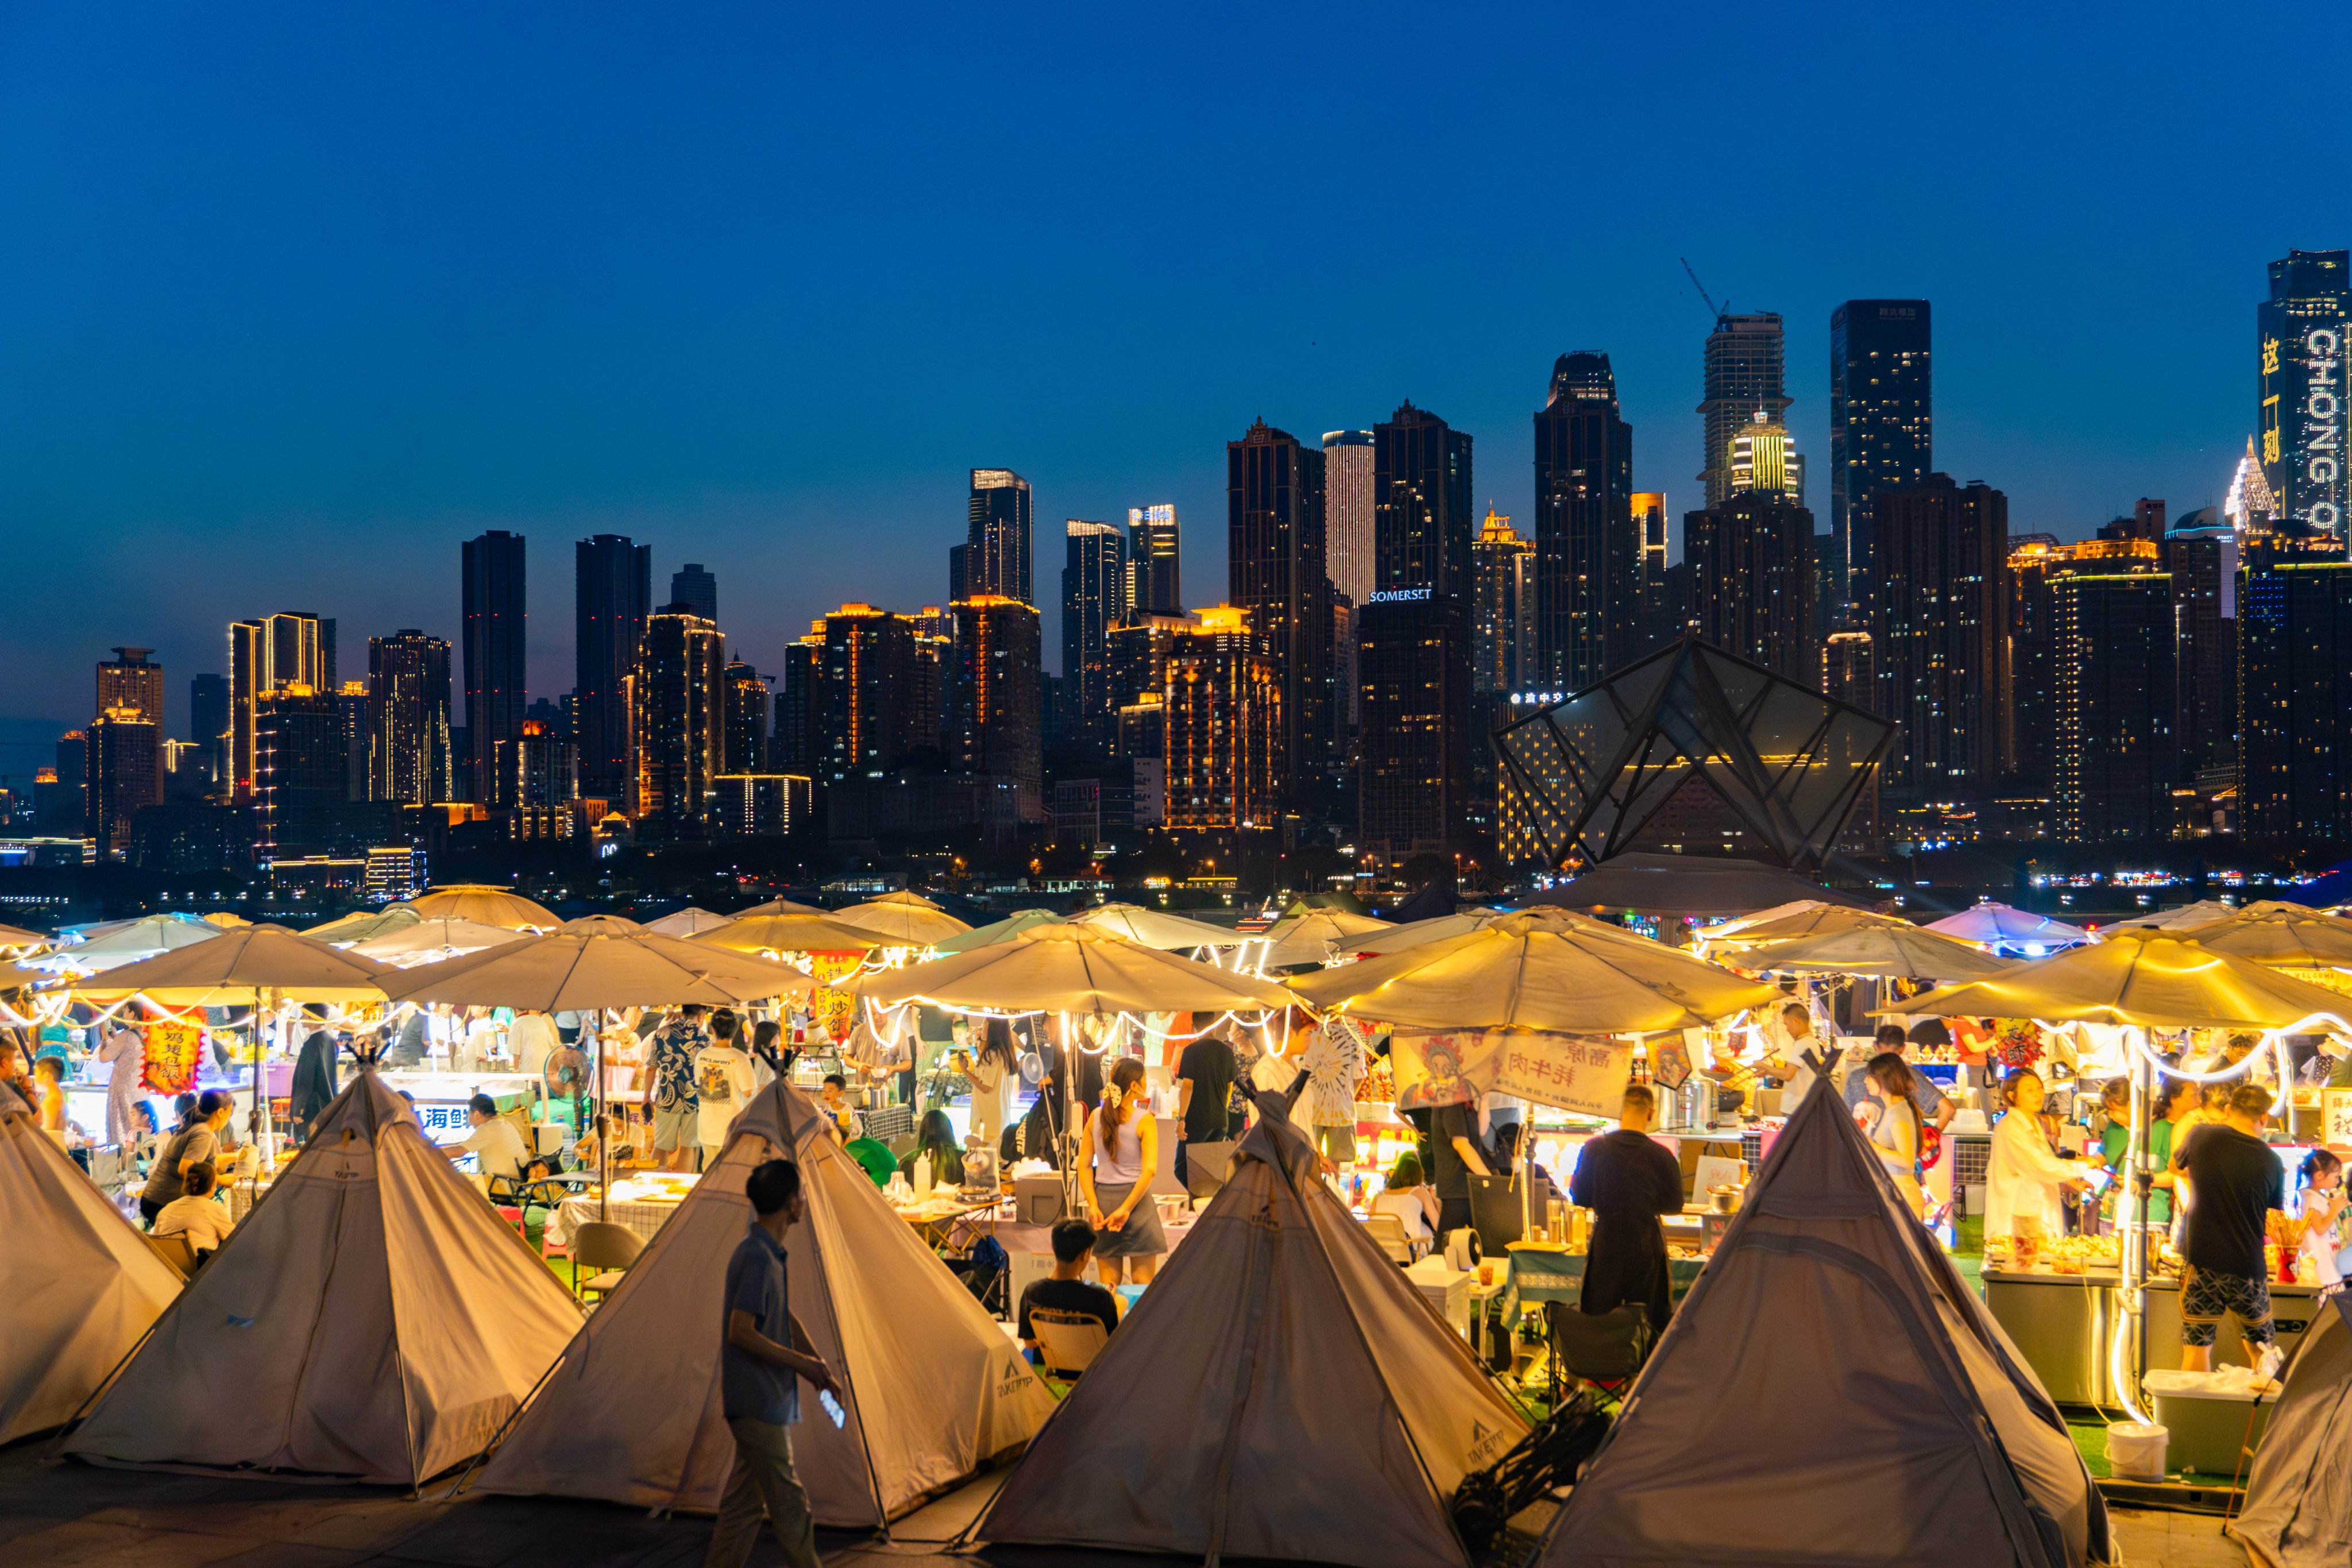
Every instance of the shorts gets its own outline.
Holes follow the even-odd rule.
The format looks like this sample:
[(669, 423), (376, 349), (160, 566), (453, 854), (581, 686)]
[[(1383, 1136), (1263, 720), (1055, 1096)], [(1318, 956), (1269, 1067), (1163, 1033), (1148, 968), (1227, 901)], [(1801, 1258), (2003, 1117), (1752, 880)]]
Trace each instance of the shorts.
[(2184, 1268), (2182, 1290), (2183, 1344), (2192, 1347), (2211, 1347), (2215, 1343), (2223, 1316), (2234, 1314), (2240, 1320), (2245, 1339), (2253, 1344), (2270, 1345), (2275, 1339), (2271, 1296), (2265, 1280), (2189, 1265)]
[(656, 1151), (666, 1152), (683, 1148), (695, 1148), (700, 1145), (699, 1106), (693, 1102), (685, 1102), (675, 1106), (656, 1106), (653, 1113), (654, 1146)]
[(1352, 1123), (1316, 1125), (1312, 1130), (1314, 1144), (1323, 1154), (1337, 1163), (1352, 1163), (1356, 1158), (1355, 1130)]

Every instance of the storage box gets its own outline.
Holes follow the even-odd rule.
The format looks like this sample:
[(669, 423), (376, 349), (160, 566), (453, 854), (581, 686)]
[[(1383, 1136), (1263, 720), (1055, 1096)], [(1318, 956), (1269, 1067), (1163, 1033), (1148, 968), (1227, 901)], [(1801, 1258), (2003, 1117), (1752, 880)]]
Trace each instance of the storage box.
[(1046, 1173), (1014, 1178), (1013, 1192), (1016, 1215), (1020, 1223), (1034, 1226), (1051, 1226), (1064, 1216), (1064, 1190), (1059, 1174)]
[(1471, 1328), (1469, 1294), (1472, 1273), (1451, 1268), (1439, 1256), (1427, 1257), (1407, 1268), (1404, 1273), (1444, 1320), (1467, 1341)]
[[(2252, 1406), (2243, 1393), (2210, 1393), (2200, 1390), (2149, 1388), (2155, 1421), (2168, 1429), (2169, 1436), (2168, 1460), (2169, 1468), (2227, 1476), (2240, 1471), (2242, 1448), (2259, 1443), (2277, 1395), (2265, 1393), (2259, 1405)], [(2252, 1419), (2250, 1437), (2248, 1419), (2251, 1413)]]

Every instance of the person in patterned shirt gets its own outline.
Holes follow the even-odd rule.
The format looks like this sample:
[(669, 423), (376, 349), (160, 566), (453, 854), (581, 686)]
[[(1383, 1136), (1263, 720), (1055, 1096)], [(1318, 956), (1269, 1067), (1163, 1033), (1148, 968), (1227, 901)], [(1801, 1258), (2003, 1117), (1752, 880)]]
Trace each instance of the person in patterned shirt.
[(1311, 1075), (1306, 1095), (1309, 1112), (1304, 1120), (1321, 1154), (1334, 1165), (1351, 1163), (1355, 1158), (1356, 1097), (1369, 1069), (1362, 1041), (1354, 1025), (1336, 1014), (1326, 1020), (1298, 1063)]
[(654, 1145), (661, 1167), (674, 1171), (692, 1170), (700, 1147), (698, 1096), (694, 1073), (696, 1056), (710, 1043), (702, 1022), (703, 1007), (698, 1004), (681, 1006), (652, 1038), (648, 1058), (653, 1078)]

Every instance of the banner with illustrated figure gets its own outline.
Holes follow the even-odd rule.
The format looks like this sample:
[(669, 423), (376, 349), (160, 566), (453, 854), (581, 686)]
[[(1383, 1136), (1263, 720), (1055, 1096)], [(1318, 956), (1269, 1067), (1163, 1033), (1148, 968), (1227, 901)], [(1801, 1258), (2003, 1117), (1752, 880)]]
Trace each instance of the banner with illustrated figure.
[(142, 1080), (145, 1089), (152, 1093), (176, 1095), (194, 1090), (200, 1063), (203, 1029), (194, 1024), (158, 1022), (146, 1026)]
[(1391, 1063), (1395, 1083), (1395, 1106), (1400, 1112), (1475, 1101), (1478, 1096), (1493, 1090), (1541, 1104), (1613, 1120), (1618, 1116), (1632, 1068), (1632, 1043), (1609, 1037), (1581, 1037), (1540, 1031), (1496, 1029), (1443, 1033), (1395, 1032), (1391, 1035)]

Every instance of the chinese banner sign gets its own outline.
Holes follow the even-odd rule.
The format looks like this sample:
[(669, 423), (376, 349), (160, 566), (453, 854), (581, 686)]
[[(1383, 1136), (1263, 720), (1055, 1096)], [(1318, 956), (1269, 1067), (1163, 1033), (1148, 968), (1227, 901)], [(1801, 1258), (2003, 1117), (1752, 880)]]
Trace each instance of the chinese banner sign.
[(1467, 1102), (1490, 1090), (1576, 1112), (1613, 1120), (1618, 1116), (1631, 1071), (1633, 1046), (1622, 1040), (1523, 1030), (1491, 1030), (1446, 1034), (1393, 1033), (1391, 1048), (1399, 1111)]
[(864, 966), (863, 953), (810, 953), (811, 972), (817, 984), (808, 1004), (813, 1023), (824, 1030), (835, 1044), (846, 1043), (856, 1022), (857, 998), (833, 989), (831, 983), (853, 975)]
[(175, 1095), (194, 1090), (201, 1056), (203, 1031), (199, 1026), (182, 1023), (154, 1023), (145, 1030), (142, 1075), (143, 1088), (154, 1093)]

